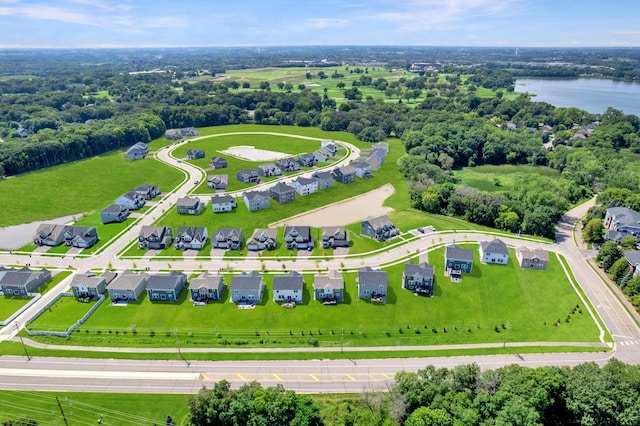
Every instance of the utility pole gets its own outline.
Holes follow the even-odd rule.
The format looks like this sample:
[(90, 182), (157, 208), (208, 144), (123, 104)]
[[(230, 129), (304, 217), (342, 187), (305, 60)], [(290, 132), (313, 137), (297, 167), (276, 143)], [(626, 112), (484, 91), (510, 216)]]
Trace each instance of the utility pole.
[[(22, 336), (18, 336), (20, 339), (23, 349), (28, 360), (29, 362), (30, 360), (30, 356), (27, 351), (27, 349), (24, 343)], [(14, 324), (16, 328), (17, 333), (19, 333), (19, 328), (17, 320)]]
[(55, 398), (64, 422), (66, 426), (68, 426), (68, 422), (65, 415), (61, 404), (57, 395)]

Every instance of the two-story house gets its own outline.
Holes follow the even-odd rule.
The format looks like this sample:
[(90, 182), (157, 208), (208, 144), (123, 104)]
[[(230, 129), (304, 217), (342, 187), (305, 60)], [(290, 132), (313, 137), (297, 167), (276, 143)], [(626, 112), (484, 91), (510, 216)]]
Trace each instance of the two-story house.
[(131, 210), (137, 210), (141, 208), (146, 204), (146, 200), (143, 196), (133, 190), (122, 195), (115, 200), (115, 204), (123, 206)]
[(267, 163), (258, 166), (257, 171), (259, 175), (264, 177), (275, 176), (280, 176), (282, 173), (280, 168), (273, 163)]
[(182, 250), (201, 250), (205, 245), (208, 238), (208, 232), (206, 227), (179, 227), (175, 237), (175, 249)]
[(211, 240), (213, 248), (234, 250), (238, 250), (241, 248), (243, 240), (242, 232), (242, 228), (219, 228), (212, 236)]
[(286, 157), (284, 158), (278, 159), (276, 162), (276, 166), (279, 167), (282, 172), (291, 172), (298, 171), (300, 170), (300, 166), (294, 157)]
[(318, 189), (325, 189), (331, 187), (332, 184), (333, 186), (333, 175), (329, 172), (317, 172), (310, 176), (318, 182)]
[(253, 271), (249, 272), (244, 272), (238, 275), (232, 277), (230, 286), (231, 300), (233, 303), (240, 304), (254, 304), (258, 303), (262, 300), (265, 284), (261, 275), (258, 272)]
[(622, 207), (611, 207), (606, 210), (604, 225), (608, 232), (606, 238), (608, 240), (621, 240), (621, 238), (627, 235), (631, 235), (640, 240), (640, 213), (630, 208)]
[(318, 191), (318, 182), (316, 179), (303, 177), (299, 177), (292, 181), (291, 185), (298, 194), (305, 196)]
[(259, 183), (260, 181), (260, 177), (256, 170), (252, 169), (245, 169), (247, 170), (242, 170), (238, 172), (237, 173), (237, 179), (239, 182), (248, 184), (251, 183)]
[(33, 241), (36, 246), (49, 246), (53, 247), (62, 244), (65, 240), (65, 235), (66, 225), (60, 224), (52, 224), (44, 223), (39, 225), (33, 237)]
[(358, 290), (358, 297), (361, 299), (370, 299), (372, 302), (385, 304), (388, 287), (388, 279), (387, 272), (379, 270), (366, 266), (358, 270), (357, 284)]
[(361, 235), (366, 236), (380, 242), (388, 240), (400, 234), (399, 231), (387, 215), (367, 219), (361, 223)]
[(19, 296), (25, 298), (29, 297), (30, 294), (34, 292), (44, 284), (52, 280), (52, 274), (46, 269), (38, 270), (33, 270), (26, 266), (20, 269), (6, 268), (0, 266), (0, 290), (4, 296)]
[(130, 213), (129, 209), (127, 207), (116, 204), (112, 204), (100, 211), (102, 224), (115, 223), (120, 223), (125, 221), (129, 217)]
[(298, 162), (301, 167), (313, 167), (318, 162), (314, 154), (308, 153), (304, 153), (306, 154), (300, 154), (298, 157)]
[(140, 159), (145, 158), (148, 152), (148, 148), (146, 144), (142, 142), (138, 142), (132, 146), (125, 152), (124, 157), (129, 160), (136, 160)]
[(508, 262), (509, 254), (507, 246), (503, 241), (496, 238), (489, 242), (479, 242), (479, 252), (480, 258), (482, 263), (489, 264), (507, 264)]
[(223, 275), (219, 274), (212, 274), (208, 272), (203, 272), (197, 277), (191, 280), (189, 284), (189, 288), (192, 302), (202, 302), (206, 303), (210, 300), (220, 300), (226, 286)]
[(257, 211), (270, 207), (270, 200), (269, 193), (265, 191), (247, 191), (243, 193), (243, 201), (250, 212)]
[(446, 245), (445, 252), (445, 271), (453, 278), (459, 278), (460, 273), (471, 273), (473, 266), (473, 250), (464, 249), (454, 244)]
[(529, 269), (533, 269), (546, 270), (548, 263), (549, 259), (549, 255), (546, 250), (538, 249), (529, 249), (525, 247), (519, 247), (516, 251), (516, 257), (518, 261), (521, 268)]
[(106, 279), (101, 276), (96, 276), (94, 273), (89, 272), (85, 273), (79, 273), (74, 276), (70, 284), (73, 295), (78, 299), (99, 299), (104, 293), (106, 289), (107, 283)]
[(167, 226), (142, 226), (138, 238), (138, 248), (145, 250), (162, 250), (171, 246), (173, 240), (172, 229)]
[(279, 182), (272, 186), (269, 190), (270, 196), (276, 201), (282, 204), (290, 202), (295, 200), (295, 189), (288, 185), (283, 182)]
[(95, 227), (67, 226), (64, 233), (65, 243), (68, 246), (79, 248), (88, 248), (94, 245), (99, 240), (98, 236), (97, 231)]
[(148, 275), (144, 273), (135, 273), (129, 270), (125, 270), (125, 271), (108, 284), (106, 288), (110, 298), (113, 302), (130, 301), (136, 301), (142, 294), (145, 291)]
[(169, 273), (153, 274), (149, 276), (146, 284), (146, 288), (149, 301), (162, 301), (173, 302), (177, 301), (180, 295), (184, 289), (187, 283), (187, 276), (181, 272), (173, 271)]
[(355, 171), (356, 176), (360, 178), (369, 178), (373, 176), (371, 172), (371, 168), (370, 164), (365, 161), (355, 161), (351, 163), (351, 167), (353, 167)]
[(350, 242), (348, 236), (348, 232), (344, 227), (338, 226), (326, 226), (321, 228), (321, 233), (322, 249), (333, 249), (341, 247), (350, 247)]
[(145, 200), (150, 200), (161, 194), (159, 187), (149, 184), (143, 184), (133, 189), (132, 191), (137, 193), (145, 198)]
[(332, 175), (335, 180), (341, 183), (346, 184), (354, 182), (356, 178), (356, 172), (354, 168), (350, 165), (339, 167), (332, 170)]
[(210, 189), (219, 190), (225, 190), (228, 186), (228, 174), (223, 174), (219, 175), (212, 175), (208, 176), (207, 181), (207, 185)]
[(295, 271), (293, 271), (285, 275), (276, 275), (273, 280), (273, 298), (274, 302), (290, 302), (301, 303), (303, 300), (303, 290), (304, 284), (302, 275)]
[(402, 278), (402, 288), (413, 291), (415, 294), (430, 297), (433, 295), (434, 285), (434, 270), (428, 263), (424, 262), (417, 264), (410, 262), (408, 262), (405, 266)]
[(197, 149), (191, 149), (186, 152), (186, 159), (191, 160), (195, 160), (200, 159), (205, 157), (205, 153), (203, 150)]
[(311, 228), (308, 226), (286, 226), (284, 232), (284, 239), (287, 250), (312, 250), (314, 245), (314, 240), (311, 234)]
[(335, 156), (338, 150), (338, 147), (335, 141), (326, 139), (321, 141), (321, 148), (325, 149), (327, 151), (332, 155), (330, 156)]
[(223, 195), (216, 195), (211, 198), (211, 202), (213, 211), (217, 213), (222, 212), (229, 212), (233, 210), (237, 205), (236, 198), (230, 195), (225, 194)]
[(204, 210), (205, 206), (198, 197), (193, 197), (185, 196), (177, 200), (176, 205), (177, 213), (180, 214), (196, 215), (200, 214)]
[(324, 304), (329, 305), (339, 303), (344, 301), (344, 290), (345, 286), (343, 277), (338, 271), (332, 270), (327, 274), (318, 274), (314, 275), (313, 292), (314, 290), (314, 300), (317, 300)]
[(247, 248), (249, 251), (253, 251), (274, 250), (277, 245), (277, 230), (272, 228), (259, 228), (254, 230), (253, 234), (247, 242)]
[(228, 166), (228, 161), (224, 158), (216, 156), (211, 158), (210, 165), (211, 168), (216, 170), (218, 169), (227, 168)]

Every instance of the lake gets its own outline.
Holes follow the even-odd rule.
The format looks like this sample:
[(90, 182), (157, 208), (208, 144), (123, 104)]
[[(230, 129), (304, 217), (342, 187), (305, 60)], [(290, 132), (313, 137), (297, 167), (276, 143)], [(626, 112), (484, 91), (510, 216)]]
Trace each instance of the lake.
[(633, 114), (640, 117), (640, 82), (629, 82), (606, 79), (588, 78), (566, 79), (532, 78), (517, 79), (515, 85), (515, 92), (535, 94), (532, 98), (533, 101), (547, 102), (557, 107), (576, 107), (592, 113), (603, 113), (609, 106), (622, 111), (626, 114)]

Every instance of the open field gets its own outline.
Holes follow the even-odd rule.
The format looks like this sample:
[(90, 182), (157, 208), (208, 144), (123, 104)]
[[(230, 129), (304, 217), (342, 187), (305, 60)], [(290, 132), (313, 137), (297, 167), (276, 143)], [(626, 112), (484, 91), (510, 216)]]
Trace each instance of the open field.
[(555, 178), (560, 177), (560, 173), (557, 171), (548, 167), (521, 165), (502, 165), (498, 166), (490, 165), (482, 165), (484, 166), (468, 167), (454, 171), (454, 176), (458, 179), (459, 183), (485, 191), (491, 192), (506, 191), (510, 191), (513, 187), (516, 181), (526, 178), (531, 175), (538, 175)]
[(5, 321), (10, 317), (17, 311), (28, 303), (32, 298), (24, 298), (13, 296), (0, 296), (0, 321)]
[(87, 303), (80, 302), (74, 297), (65, 296), (60, 298), (37, 318), (27, 325), (31, 331), (50, 331), (61, 332), (66, 331), (72, 325), (84, 316), (96, 302), (94, 301)]
[[(150, 302), (146, 299), (125, 307), (114, 307), (105, 302), (74, 335), (67, 339), (37, 338), (42, 342), (104, 346), (174, 347), (177, 338), (184, 347), (269, 346), (285, 347), (315, 345), (334, 347), (342, 342), (346, 346), (458, 344), (462, 343), (562, 341), (598, 342), (598, 329), (568, 282), (557, 259), (551, 255), (548, 271), (522, 270), (516, 265), (513, 250), (508, 265), (480, 265), (475, 245), (467, 245), (476, 252), (473, 274), (464, 275), (462, 283), (453, 283), (443, 276), (443, 247), (429, 253), (429, 258), (436, 271), (436, 289), (434, 298), (423, 298), (401, 288), (402, 264), (387, 268), (390, 285), (386, 305), (377, 305), (357, 298), (356, 273), (345, 273), (346, 302), (335, 306), (324, 306), (312, 299), (312, 275), (305, 275), (304, 302), (294, 309), (284, 309), (272, 301), (272, 274), (264, 275), (267, 286), (262, 302), (254, 309), (240, 310), (228, 300), (230, 292), (226, 291), (223, 300), (195, 308), (188, 300), (188, 292), (183, 292), (177, 304)], [(63, 326), (63, 320), (56, 320)]]

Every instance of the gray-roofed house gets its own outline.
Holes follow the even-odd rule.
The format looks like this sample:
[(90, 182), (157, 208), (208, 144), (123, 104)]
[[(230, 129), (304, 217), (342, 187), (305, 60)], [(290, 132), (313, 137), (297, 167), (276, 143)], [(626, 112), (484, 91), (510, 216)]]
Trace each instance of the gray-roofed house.
[(207, 181), (207, 185), (210, 189), (219, 190), (225, 190), (228, 186), (228, 174), (223, 174), (219, 175), (212, 175), (208, 176)]
[(215, 213), (225, 212), (229, 212), (238, 206), (237, 205), (236, 198), (227, 194), (222, 195), (216, 195), (211, 198), (212, 208)]
[(182, 136), (195, 137), (200, 135), (195, 127), (186, 127), (180, 129)]
[(44, 284), (48, 282), (52, 279), (52, 275), (48, 270), (44, 269), (37, 271), (31, 269), (26, 266), (20, 269), (6, 268), (0, 268), (0, 289), (4, 296), (19, 296), (25, 298), (35, 291)]
[(191, 160), (195, 160), (200, 159), (205, 157), (205, 153), (203, 150), (197, 149), (193, 148), (195, 149), (191, 149), (186, 152), (186, 159)]
[(165, 132), (165, 137), (170, 140), (178, 140), (182, 138), (182, 134), (180, 130), (181, 129), (167, 129)]
[(215, 156), (217, 157), (212, 157), (210, 163), (210, 167), (217, 170), (218, 169), (227, 168), (228, 166), (228, 161), (225, 159), (221, 157)]
[(428, 263), (424, 262), (417, 264), (410, 262), (408, 262), (405, 266), (402, 279), (402, 288), (413, 291), (415, 294), (430, 297), (433, 295), (434, 285), (434, 270)]
[(368, 157), (364, 160), (369, 166), (371, 171), (376, 171), (380, 169), (382, 165), (382, 163), (378, 158), (374, 157)]
[(284, 232), (284, 239), (287, 250), (312, 250), (314, 244), (314, 240), (311, 234), (311, 228), (308, 226), (286, 226)]
[(388, 279), (387, 272), (373, 269), (367, 266), (358, 270), (357, 284), (358, 290), (358, 297), (361, 299), (369, 299), (374, 302), (386, 304), (386, 300), (388, 285)]
[(388, 153), (389, 149), (389, 144), (386, 142), (378, 142), (373, 144), (373, 149), (385, 151), (383, 152)]
[(167, 226), (142, 226), (138, 238), (138, 248), (146, 250), (162, 250), (171, 246), (173, 240), (172, 229)]
[(480, 258), (482, 263), (499, 264), (507, 264), (508, 260), (509, 254), (507, 246), (503, 241), (496, 238), (489, 242), (484, 241), (479, 243), (479, 250)]
[(127, 207), (116, 204), (112, 204), (103, 209), (100, 213), (101, 217), (102, 224), (115, 223), (120, 223), (125, 221), (129, 217), (130, 213), (129, 209)]
[(131, 190), (137, 193), (144, 197), (147, 201), (148, 200), (152, 199), (161, 194), (159, 187), (149, 184), (143, 184)]
[(318, 191), (318, 182), (316, 179), (303, 177), (301, 176), (291, 182), (291, 185), (297, 193), (303, 196), (308, 195), (314, 193)]
[(148, 275), (144, 273), (135, 273), (129, 270), (125, 270), (122, 274), (115, 278), (112, 282), (107, 285), (107, 291), (111, 300), (115, 302), (122, 301), (136, 301), (141, 296), (145, 289), (148, 278)]
[(376, 158), (382, 164), (383, 164), (387, 154), (387, 151), (384, 150), (380, 148), (374, 148), (368, 155), (369, 158)]
[(254, 230), (253, 234), (247, 242), (247, 249), (251, 251), (274, 250), (277, 245), (277, 230), (272, 228), (259, 228)]
[(70, 285), (74, 297), (81, 299), (99, 299), (104, 294), (107, 284), (105, 277), (101, 276), (97, 276), (91, 272), (87, 272), (85, 273), (78, 273), (73, 278)]
[(354, 182), (356, 178), (356, 172), (354, 168), (350, 165), (339, 167), (332, 170), (333, 179), (341, 183), (346, 184)]
[(312, 178), (316, 180), (318, 183), (318, 188), (321, 189), (325, 189), (331, 187), (333, 183), (333, 176), (331, 172), (327, 171), (323, 172), (317, 172), (312, 175)]
[(462, 273), (471, 273), (473, 266), (473, 250), (463, 249), (455, 244), (451, 244), (445, 247), (445, 270), (449, 272), (450, 275), (456, 276)]
[(300, 166), (294, 157), (286, 157), (284, 158), (278, 159), (276, 162), (276, 166), (278, 166), (282, 172), (289, 172), (298, 171), (300, 170)]
[(272, 186), (269, 190), (270, 195), (273, 199), (281, 204), (287, 203), (295, 200), (295, 189), (288, 185), (283, 182), (279, 182)]
[(313, 154), (316, 159), (316, 162), (328, 162), (329, 160), (333, 155), (331, 152), (324, 148), (319, 148), (321, 149), (315, 150)]
[(238, 250), (241, 248), (243, 240), (242, 232), (242, 228), (219, 228), (212, 236), (211, 240), (213, 248), (223, 249)]
[(262, 278), (262, 275), (254, 271), (249, 272), (244, 272), (238, 275), (232, 277), (230, 286), (231, 298), (231, 302), (238, 304), (253, 304), (258, 303), (262, 300), (265, 284)]
[(300, 154), (298, 157), (298, 162), (300, 166), (305, 167), (313, 167), (318, 162), (314, 154), (308, 153), (304, 153), (306, 154)]
[(276, 275), (273, 280), (273, 300), (276, 302), (292, 302), (301, 303), (303, 300), (303, 290), (304, 284), (302, 275), (296, 271), (292, 271), (285, 275)]
[(132, 146), (126, 151), (124, 155), (126, 159), (131, 160), (136, 160), (144, 158), (148, 152), (148, 145), (142, 142), (138, 142)]
[(121, 205), (131, 210), (137, 210), (143, 207), (147, 203), (144, 197), (138, 193), (134, 191), (130, 191), (118, 197), (115, 201), (115, 204)]
[(380, 242), (388, 240), (400, 234), (399, 231), (387, 215), (367, 219), (361, 222), (361, 234)]
[(220, 300), (226, 286), (223, 275), (219, 274), (212, 274), (208, 272), (203, 272), (197, 277), (191, 280), (189, 284), (189, 288), (192, 302), (207, 302), (210, 300)]
[(57, 246), (61, 244), (65, 241), (65, 235), (66, 225), (58, 224), (48, 224), (44, 223), (39, 225), (33, 237), (33, 241), (35, 245), (40, 246)]
[(236, 177), (237, 175), (237, 180), (242, 183), (259, 183), (260, 181), (260, 177), (256, 170), (252, 169), (245, 169), (247, 170), (242, 170), (238, 172), (237, 171)]
[(341, 274), (338, 271), (332, 270), (327, 274), (318, 274), (314, 275), (313, 292), (314, 290), (314, 300), (317, 300), (327, 305), (339, 303), (344, 301), (344, 280)]
[(350, 247), (350, 242), (348, 236), (348, 232), (344, 227), (338, 226), (327, 226), (321, 228), (321, 240), (323, 249), (334, 249), (340, 247)]
[(370, 178), (373, 176), (371, 172), (371, 166), (365, 161), (355, 161), (351, 163), (351, 165), (355, 171), (356, 176), (360, 178)]
[(535, 249), (531, 250), (525, 247), (519, 247), (516, 251), (516, 256), (521, 268), (526, 268), (535, 269), (546, 270), (549, 258), (548, 251), (540, 249)]
[(98, 240), (98, 236), (97, 231), (95, 227), (67, 226), (65, 229), (65, 245), (78, 248), (88, 248), (94, 245)]
[(206, 227), (196, 227), (179, 227), (175, 237), (175, 248), (181, 250), (201, 250), (205, 245), (208, 238), (208, 232)]
[(203, 211), (205, 207), (198, 197), (193, 197), (185, 196), (177, 200), (176, 205), (177, 213), (180, 214), (198, 215)]
[(149, 276), (146, 284), (147, 294), (150, 301), (162, 301), (175, 302), (179, 297), (181, 293), (184, 289), (187, 283), (187, 277), (184, 273), (173, 271), (167, 274), (153, 274)]
[(261, 210), (270, 207), (270, 199), (268, 191), (247, 191), (243, 193), (243, 203), (247, 206), (248, 210), (252, 212)]
[(282, 173), (280, 168), (273, 163), (267, 163), (258, 166), (257, 171), (259, 175), (264, 177), (275, 176), (281, 176)]
[[(611, 207), (606, 210), (604, 225), (608, 231), (615, 231), (623, 235), (632, 235), (640, 239), (640, 213), (632, 209), (624, 207)], [(615, 234), (608, 232), (607, 234), (608, 238)]]
[(628, 264), (630, 269), (633, 273), (634, 276), (640, 275), (640, 250), (630, 250), (623, 252), (623, 256), (626, 260)]
[(338, 147), (334, 140), (328, 140), (326, 139), (321, 141), (321, 148), (323, 148), (330, 152), (332, 156), (335, 156), (337, 152), (338, 148)]

